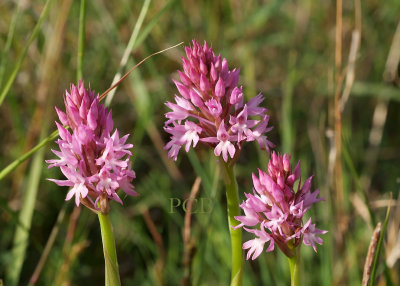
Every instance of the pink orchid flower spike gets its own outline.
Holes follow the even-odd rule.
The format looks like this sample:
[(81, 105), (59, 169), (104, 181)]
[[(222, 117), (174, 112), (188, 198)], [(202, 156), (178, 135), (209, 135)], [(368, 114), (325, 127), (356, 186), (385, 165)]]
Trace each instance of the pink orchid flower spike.
[(246, 194), (246, 200), (239, 206), (244, 210), (245, 216), (235, 216), (235, 219), (241, 223), (235, 228), (242, 227), (248, 232), (256, 235), (256, 238), (248, 241), (243, 244), (243, 249), (249, 249), (247, 259), (251, 257), (255, 260), (262, 252), (265, 242), (270, 242), (266, 252), (273, 251), (275, 243), (288, 257), (294, 256), (294, 249), (302, 243), (308, 246), (312, 246), (315, 252), (317, 251), (316, 244), (323, 245), (323, 239), (318, 236), (328, 231), (318, 229), (311, 222), (311, 217), (303, 226), (303, 218), (310, 206), (324, 199), (318, 198), (319, 190), (311, 191), (311, 183), (312, 177), (308, 178), (301, 187), (299, 182), (296, 189), (295, 184), (300, 178), (300, 161), (293, 171), (290, 162), (290, 156), (286, 154), (282, 155), (278, 155), (273, 151), (268, 166), (268, 173), (259, 170), (259, 176), (253, 175), (253, 179), (254, 189), (253, 194)]
[[(70, 91), (66, 91), (64, 99), (66, 111), (64, 112), (56, 108), (61, 124), (56, 122), (61, 138), (56, 141), (61, 151), (51, 150), (59, 159), (46, 160), (50, 167), (59, 167), (67, 180), (48, 179), (59, 185), (72, 187), (65, 199), (70, 200), (74, 196), (77, 207), (81, 203), (93, 210), (99, 210), (99, 200), (103, 198), (108, 201), (113, 200), (122, 204), (122, 200), (116, 192), (120, 189), (128, 195), (134, 196), (139, 195), (135, 192), (131, 182), (136, 176), (130, 165), (129, 160), (131, 153), (132, 144), (126, 143), (129, 135), (119, 137), (118, 129), (111, 134), (113, 127), (113, 122), (111, 114), (104, 105), (99, 103), (99, 96), (89, 89), (85, 89), (83, 81), (79, 81), (78, 86), (72, 85)], [(102, 213), (109, 210), (101, 209)], [(66, 127), (70, 127), (70, 131)]]
[(193, 46), (185, 48), (187, 58), (182, 58), (183, 66), (183, 71), (178, 71), (180, 80), (173, 80), (179, 93), (175, 97), (175, 103), (167, 101), (166, 105), (171, 111), (166, 113), (165, 131), (171, 135), (170, 140), (165, 147), (168, 151), (169, 158), (176, 160), (182, 145), (187, 153), (191, 146), (195, 147), (200, 142), (213, 148), (215, 156), (222, 157), (225, 162), (238, 157), (243, 142), (256, 141), (262, 149), (269, 150), (273, 145), (267, 138), (266, 133), (273, 129), (268, 124), (269, 118), (266, 108), (258, 106), (264, 101), (264, 97), (260, 94), (244, 104), (242, 88), (238, 86), (240, 69), (229, 70), (226, 59), (215, 55), (211, 48), (205, 43), (201, 45), (193, 39)]

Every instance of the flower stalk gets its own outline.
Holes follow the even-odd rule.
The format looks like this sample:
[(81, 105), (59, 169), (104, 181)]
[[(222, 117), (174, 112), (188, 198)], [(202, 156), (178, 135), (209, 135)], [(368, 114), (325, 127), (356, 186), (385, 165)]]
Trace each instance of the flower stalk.
[(288, 260), (290, 268), (291, 286), (299, 286), (300, 284), (300, 257), (299, 253), (300, 251), (300, 247), (297, 247), (294, 251), (295, 255), (291, 257), (288, 257)]
[(243, 268), (242, 245), (242, 233), (241, 228), (233, 229), (239, 222), (234, 218), (240, 214), (239, 202), (238, 187), (235, 174), (234, 166), (226, 162), (220, 162), (223, 169), (223, 174), (226, 191), (227, 205), (228, 216), (228, 220), (231, 242), (232, 263), (231, 282), (231, 286), (235, 286), (242, 285), (243, 275)]
[(119, 273), (115, 243), (115, 241), (111, 222), (110, 217), (108, 213), (104, 213), (98, 212), (98, 216), (100, 224), (104, 255), (105, 263), (105, 286), (117, 286), (121, 285)]

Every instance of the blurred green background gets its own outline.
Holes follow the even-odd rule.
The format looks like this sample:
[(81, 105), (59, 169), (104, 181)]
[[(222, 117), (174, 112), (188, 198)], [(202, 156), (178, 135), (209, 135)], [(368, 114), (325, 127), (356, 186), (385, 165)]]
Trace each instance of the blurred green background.
[[(378, 285), (399, 285), (399, 238), (400, 94), (399, 68), (400, 48), (400, 2), (396, 0), (343, 1), (341, 20), (342, 41), (338, 41), (336, 33), (337, 2), (325, 0), (217, 1), (155, 1), (102, 0), (86, 2), (85, 41), (83, 60), (83, 79), (99, 94), (109, 87), (118, 71), (124, 73), (149, 54), (182, 42), (187, 46), (193, 38), (213, 44), (214, 51), (227, 59), (230, 68), (241, 67), (240, 80), (248, 100), (260, 92), (266, 97), (263, 106), (268, 107), (274, 129), (268, 134), (278, 152), (291, 152), (293, 163), (301, 159), (303, 180), (314, 173), (313, 189), (319, 188), (325, 200), (309, 210), (318, 228), (329, 230), (316, 254), (308, 247), (302, 247), (302, 285), (360, 285), (370, 238), (377, 222), (383, 221), (391, 192), (394, 206), (387, 228), (377, 273)], [(180, 155), (176, 163), (168, 159), (163, 147), (169, 138), (163, 129), (165, 102), (171, 100), (177, 91), (171, 79), (176, 78), (184, 48), (180, 46), (148, 60), (120, 84), (111, 102), (115, 126), (123, 133), (131, 133), (129, 141), (134, 144), (133, 167), (137, 175), (134, 185), (140, 197), (124, 197), (124, 207), (113, 202), (111, 213), (115, 233), (122, 285), (179, 285), (186, 276), (195, 285), (228, 285), (230, 274), (230, 254), (224, 190), (220, 180), (215, 156), (208, 150), (201, 148)], [(31, 45), (29, 40), (44, 8), (45, 1), (1, 1), (0, 6), (0, 48), (1, 54), (0, 91), (4, 92), (10, 77), (15, 76), (0, 108), (0, 169), (5, 167), (55, 130), (55, 105), (63, 109), (63, 93), (77, 78), (78, 40), (80, 1), (51, 1)], [(55, 144), (51, 143), (0, 181), (0, 279), (4, 279), (15, 258), (11, 251), (18, 224), (27, 237), (27, 248), (18, 285), (27, 285), (30, 280), (38, 285), (103, 285), (104, 265), (99, 225), (96, 216), (87, 209), (76, 208), (72, 201), (64, 202), (67, 188), (60, 188), (45, 178), (61, 178), (61, 172), (55, 168), (48, 170), (44, 160), (55, 157), (50, 150)], [(289, 285), (289, 268), (285, 257), (277, 250), (245, 263), (244, 285)], [(251, 173), (266, 168), (268, 157), (254, 144), (246, 144), (237, 165), (240, 196), (252, 189)], [(184, 244), (183, 235), (185, 211), (180, 207), (171, 209), (171, 202), (188, 199), (196, 177), (202, 177), (197, 199), (204, 198), (212, 202), (212, 211), (191, 214), (191, 238)], [(22, 216), (31, 221), (29, 229), (24, 228), (19, 214), (28, 199), (32, 209)], [(185, 245), (190, 254), (190, 265), (183, 262)], [(127, 46), (129, 58), (120, 64)], [(252, 239), (246, 232), (244, 240)]]

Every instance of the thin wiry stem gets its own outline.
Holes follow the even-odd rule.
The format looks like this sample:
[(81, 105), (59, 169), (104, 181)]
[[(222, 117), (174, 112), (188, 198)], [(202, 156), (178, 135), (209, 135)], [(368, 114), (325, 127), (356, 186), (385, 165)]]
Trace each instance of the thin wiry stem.
[(343, 225), (344, 205), (343, 177), (342, 156), (342, 113), (340, 107), (340, 100), (342, 92), (343, 76), (341, 68), (342, 66), (342, 0), (337, 0), (336, 13), (336, 35), (335, 58), (335, 83), (334, 106), (334, 123), (335, 169), (335, 185), (336, 205), (338, 216), (338, 238), (337, 243), (340, 247), (343, 242), (343, 234), (345, 226)]
[(191, 285), (192, 264), (194, 253), (195, 255), (196, 247), (194, 240), (191, 237), (191, 223), (193, 207), (195, 201), (198, 194), (200, 190), (201, 177), (197, 177), (192, 187), (187, 206), (185, 213), (183, 235), (184, 247), (183, 264), (184, 270), (184, 274), (181, 281), (181, 286), (187, 286)]

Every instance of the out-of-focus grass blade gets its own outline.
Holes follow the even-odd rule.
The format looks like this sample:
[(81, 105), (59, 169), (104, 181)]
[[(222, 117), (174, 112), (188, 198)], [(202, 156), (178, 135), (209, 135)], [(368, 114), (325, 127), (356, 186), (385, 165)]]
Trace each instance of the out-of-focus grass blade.
[(39, 150), (48, 143), (54, 140), (59, 134), (58, 130), (57, 130), (52, 133), (46, 138), (41, 141), (40, 143), (30, 150), (14, 161), (2, 170), (0, 172), (0, 180), (1, 180), (7, 175), (11, 172), (22, 163), (36, 152)]
[[(151, 99), (150, 94), (144, 81), (141, 75), (140, 70), (135, 70), (132, 77), (130, 79), (130, 83), (136, 95), (132, 100), (132, 106), (140, 116), (138, 116), (137, 121), (134, 128), (135, 132), (135, 141), (139, 144), (142, 140), (148, 125), (152, 120), (151, 118), (154, 112), (153, 106), (151, 103)], [(132, 59), (131, 63), (135, 64)]]
[(372, 268), (370, 278), (371, 286), (374, 286), (376, 278), (375, 279), (377, 267), (378, 265), (381, 247), (383, 242), (383, 238), (384, 238), (387, 225), (390, 215), (391, 208), (391, 204), (392, 198), (390, 198), (390, 201), (387, 210), (386, 215), (382, 228), (377, 246)]
[[(112, 85), (120, 80), (122, 72), (126, 65), (128, 61), (129, 56), (135, 48), (139, 46), (147, 37), (153, 28), (159, 20), (162, 14), (164, 14), (171, 6), (171, 4), (176, 0), (169, 1), (152, 19), (149, 23), (143, 30), (139, 35), (139, 33), (150, 4), (150, 0), (146, 0), (143, 5), (139, 16), (131, 35), (131, 37), (125, 50), (122, 58), (120, 63), (120, 67), (118, 72), (114, 77)], [(116, 91), (114, 88), (107, 96), (105, 104), (107, 106), (109, 106)]]
[[(129, 56), (131, 53), (135, 45), (138, 34), (148, 10), (150, 4), (150, 0), (146, 0), (143, 4), (142, 8), (133, 30), (129, 41), (128, 44), (125, 49), (123, 56), (121, 60), (119, 69), (113, 80), (112, 85), (119, 81), (121, 77), (122, 72), (126, 65), (128, 61)], [(109, 106), (116, 91), (116, 88), (110, 92), (107, 97), (105, 103), (106, 106)]]
[(33, 31), (29, 39), (27, 44), (25, 45), (24, 49), (19, 57), (15, 66), (13, 70), (4, 87), (1, 91), (0, 98), (0, 106), (1, 106), (18, 73), (20, 69), (27, 52), (29, 47), (36, 38), (40, 30), (42, 24), (48, 13), (50, 6), (50, 4), (54, 1), (52, 0), (47, 0), (37, 23), (33, 30)]
[(14, 33), (16, 25), (17, 20), (20, 14), (21, 6), (23, 5), (21, 5), (23, 1), (19, 0), (15, 11), (13, 14), (8, 33), (6, 43), (3, 50), (1, 54), (0, 63), (0, 87), (2, 86), (2, 82), (5, 70), (8, 60), (8, 55), (11, 45), (12, 41), (14, 37)]
[(190, 150), (187, 154), (190, 162), (196, 174), (201, 177), (202, 183), (204, 187), (207, 191), (211, 193), (211, 191), (213, 188), (213, 184), (212, 184), (208, 175), (206, 171), (203, 167), (197, 155), (194, 150)]
[(44, 266), (46, 262), (49, 257), (50, 252), (54, 245), (54, 243), (59, 232), (60, 227), (65, 215), (67, 207), (67, 204), (64, 204), (60, 210), (55, 223), (50, 234), (45, 247), (37, 264), (34, 272), (31, 277), (28, 285), (31, 286), (36, 285)]
[(357, 82), (355, 82), (352, 89), (352, 95), (357, 96), (362, 96), (377, 97), (383, 99), (387, 99), (396, 101), (400, 101), (400, 89), (386, 84), (380, 83)]
[(367, 194), (366, 193), (363, 189), (361, 185), (360, 178), (353, 163), (353, 162), (348, 150), (348, 142), (343, 142), (347, 144), (342, 144), (342, 150), (344, 159), (346, 164), (349, 169), (356, 184), (357, 188), (363, 199), (368, 210), (372, 226), (373, 228), (376, 223), (375, 220), (375, 216), (368, 202)]
[[(28, 245), (29, 234), (34, 210), (41, 173), (43, 167), (44, 149), (42, 149), (36, 153), (30, 169), (26, 192), (23, 197), (23, 203), (19, 217), (19, 220), (24, 227), (17, 226), (15, 236), (14, 234), (13, 248), (11, 254), (11, 260), (8, 265), (7, 274), (7, 285), (13, 286), (18, 284), (23, 262), (25, 258), (26, 249)], [(42, 137), (47, 131), (47, 127), (44, 127), (42, 131)]]
[(226, 37), (231, 38), (238, 39), (245, 36), (250, 30), (261, 29), (265, 27), (267, 22), (270, 20), (271, 16), (279, 12), (280, 7), (286, 2), (284, 1), (280, 1), (274, 0), (276, 1), (269, 1), (264, 4), (260, 9), (255, 9), (253, 13), (249, 13), (246, 18), (242, 21), (231, 27), (226, 31)]
[(147, 37), (153, 28), (158, 22), (160, 18), (164, 13), (170, 9), (172, 5), (176, 0), (172, 0), (167, 3), (164, 6), (152, 19), (138, 36), (137, 40), (134, 45), (133, 48), (133, 49), (140, 45)]
[(282, 146), (283, 152), (287, 153), (292, 154), (293, 149), (293, 145), (295, 141), (295, 134), (293, 126), (293, 110), (292, 106), (294, 93), (294, 88), (299, 78), (299, 74), (296, 70), (296, 64), (297, 58), (296, 54), (293, 52), (289, 54), (288, 65), (288, 74), (286, 79), (283, 85), (282, 113), (282, 119), (281, 117), (282, 125)]

